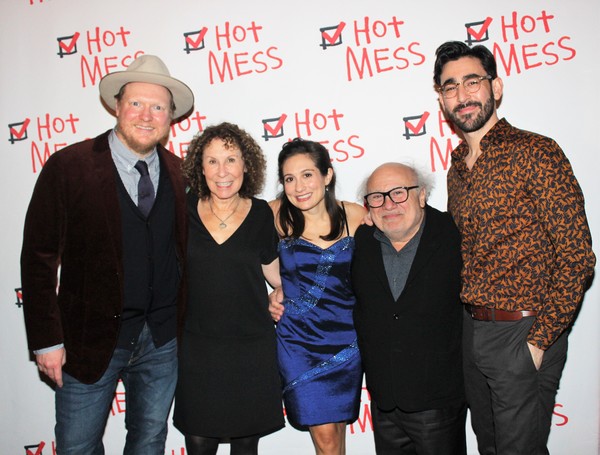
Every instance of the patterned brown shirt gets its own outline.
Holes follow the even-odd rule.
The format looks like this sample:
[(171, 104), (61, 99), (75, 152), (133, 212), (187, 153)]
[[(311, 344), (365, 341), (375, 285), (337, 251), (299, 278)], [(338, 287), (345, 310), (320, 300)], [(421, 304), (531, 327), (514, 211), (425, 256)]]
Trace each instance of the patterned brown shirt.
[(448, 208), (461, 232), (463, 261), (461, 297), (464, 303), (511, 311), (520, 310), (537, 310), (538, 314), (527, 340), (542, 349), (547, 349), (569, 325), (582, 298), (586, 282), (593, 272), (595, 258), (591, 246), (591, 237), (585, 213), (583, 195), (568, 160), (556, 142), (549, 138), (513, 127), (503, 118), (482, 138), (480, 145), (482, 153), (470, 171), (464, 162), (469, 149), (465, 141), (452, 152), (452, 164), (448, 174)]

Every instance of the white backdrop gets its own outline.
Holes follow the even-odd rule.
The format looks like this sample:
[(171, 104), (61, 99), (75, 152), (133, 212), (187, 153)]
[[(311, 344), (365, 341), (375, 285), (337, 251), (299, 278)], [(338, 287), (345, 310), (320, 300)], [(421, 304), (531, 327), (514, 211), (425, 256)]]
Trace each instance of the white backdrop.
[[(129, 0), (2, 0), (0, 33), (2, 70), (0, 74), (2, 146), (0, 164), (2, 224), (0, 290), (4, 304), (0, 307), (0, 404), (0, 454), (53, 455), (53, 391), (40, 379), (27, 351), (20, 298), (19, 257), (24, 215), (36, 177), (48, 156), (65, 145), (99, 134), (114, 125), (114, 118), (100, 106), (97, 84), (107, 72), (123, 70), (138, 54), (159, 54), (174, 75), (192, 87), (198, 101), (190, 118), (172, 127), (169, 148), (181, 157), (194, 134), (208, 125), (229, 120), (248, 130), (261, 144), (268, 159), (268, 183), (262, 196), (268, 200), (276, 194), (276, 156), (284, 141), (297, 136), (324, 142), (330, 150), (338, 176), (338, 195), (345, 200), (356, 200), (356, 187), (376, 165), (391, 160), (410, 161), (435, 172), (437, 184), (429, 203), (445, 210), (445, 180), (450, 150), (460, 142), (443, 120), (432, 85), (434, 51), (445, 40), (480, 41), (495, 52), (506, 91), (499, 113), (516, 126), (556, 138), (570, 159), (587, 199), (587, 211), (594, 238), (598, 238), (600, 223), (598, 171), (600, 165), (597, 122), (600, 26), (600, 4), (597, 0), (472, 2), (422, 1), (418, 2), (345, 0), (290, 2), (273, 1)], [(569, 356), (557, 400), (550, 441), (552, 455), (590, 455), (599, 453), (599, 287), (597, 281), (587, 294), (571, 337)], [(310, 437), (289, 427), (261, 440), (261, 454), (311, 454)], [(367, 395), (364, 391), (360, 419), (348, 429), (348, 454), (374, 454)], [(119, 454), (124, 440), (124, 395), (119, 387), (104, 439), (108, 454)], [(170, 427), (166, 455), (184, 455), (183, 437)], [(469, 453), (476, 453), (473, 434), (469, 432)]]

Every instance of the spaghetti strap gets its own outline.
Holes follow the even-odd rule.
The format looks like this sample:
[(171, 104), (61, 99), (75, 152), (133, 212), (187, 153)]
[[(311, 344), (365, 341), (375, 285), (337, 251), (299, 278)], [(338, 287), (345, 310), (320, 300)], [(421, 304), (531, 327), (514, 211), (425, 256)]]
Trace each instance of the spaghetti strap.
[(345, 227), (346, 227), (347, 236), (350, 236), (349, 228), (346, 213), (344, 203), (345, 202), (341, 201), (341, 207), (343, 215)]

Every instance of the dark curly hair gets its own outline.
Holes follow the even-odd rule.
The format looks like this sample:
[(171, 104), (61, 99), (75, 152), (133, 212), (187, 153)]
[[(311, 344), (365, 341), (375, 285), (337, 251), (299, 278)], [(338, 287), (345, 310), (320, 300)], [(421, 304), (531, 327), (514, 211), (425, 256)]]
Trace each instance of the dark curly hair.
[[(278, 158), (278, 175), (279, 183), (284, 185), (283, 166), (288, 159), (299, 154), (307, 155), (312, 160), (322, 176), (326, 176), (329, 169), (333, 169), (328, 151), (323, 145), (317, 142), (297, 138), (284, 144)], [(280, 201), (278, 220), (284, 236), (297, 238), (301, 236), (305, 227), (305, 222), (303, 213), (289, 201), (283, 189), (276, 198)], [(345, 221), (344, 213), (336, 201), (335, 190), (336, 177), (334, 172), (325, 193), (325, 205), (331, 221), (331, 229), (328, 235), (320, 236), (323, 240), (330, 241), (339, 238), (343, 232)]]
[(203, 152), (213, 139), (222, 139), (227, 147), (236, 147), (240, 149), (246, 169), (239, 195), (245, 199), (256, 195), (262, 191), (265, 182), (266, 160), (260, 147), (254, 139), (244, 130), (234, 124), (224, 122), (217, 125), (207, 127), (203, 132), (196, 135), (190, 144), (182, 166), (183, 175), (188, 179), (189, 188), (197, 194), (200, 199), (206, 199), (211, 194), (202, 171)]
[(486, 72), (493, 79), (497, 79), (497, 65), (494, 57), (491, 51), (483, 45), (477, 45), (471, 48), (465, 43), (458, 41), (448, 41), (439, 46), (436, 52), (436, 60), (434, 66), (434, 83), (439, 86), (441, 82), (441, 73), (445, 64), (451, 61), (455, 61), (463, 57), (469, 57), (478, 59)]

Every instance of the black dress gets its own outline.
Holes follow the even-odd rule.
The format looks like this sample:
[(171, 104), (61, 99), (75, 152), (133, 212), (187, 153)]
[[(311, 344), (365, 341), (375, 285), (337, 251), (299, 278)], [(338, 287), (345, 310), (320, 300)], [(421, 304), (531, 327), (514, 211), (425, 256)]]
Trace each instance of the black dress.
[(277, 238), (271, 210), (265, 201), (253, 198), (250, 212), (235, 233), (221, 245), (216, 243), (199, 218), (197, 211), (198, 197), (188, 194), (189, 235), (188, 244), (188, 298), (185, 328), (179, 355), (179, 376), (175, 400), (174, 424), (182, 433), (205, 437), (230, 438), (269, 434), (284, 426), (280, 381), (277, 364), (275, 329), (268, 311), (268, 296), (261, 265), (271, 263), (277, 256)]

